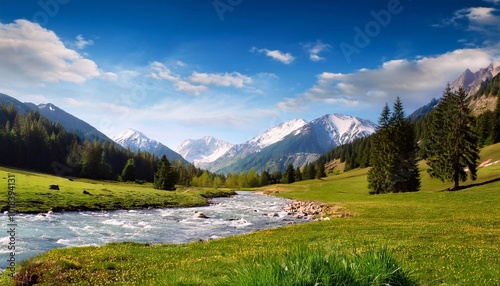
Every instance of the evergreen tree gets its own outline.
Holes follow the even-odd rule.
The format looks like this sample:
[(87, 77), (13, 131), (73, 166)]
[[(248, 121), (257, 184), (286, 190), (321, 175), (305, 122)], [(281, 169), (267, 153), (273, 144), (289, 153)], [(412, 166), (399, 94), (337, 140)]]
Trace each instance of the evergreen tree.
[(370, 193), (379, 194), (391, 192), (409, 192), (418, 191), (420, 187), (420, 176), (416, 157), (417, 151), (414, 128), (409, 119), (405, 117), (403, 105), (398, 96), (394, 104), (392, 113), (387, 104), (385, 105), (379, 120), (376, 134), (372, 137), (370, 162), (372, 166), (368, 174), (368, 180)]
[(122, 171), (121, 176), (122, 181), (134, 181), (135, 179), (135, 161), (132, 157), (131, 159), (128, 159), (126, 164)]
[(494, 123), (492, 135), (493, 143), (497, 143), (500, 142), (500, 95), (497, 96), (497, 101), (496, 108), (494, 112)]
[(156, 189), (167, 190), (175, 190), (175, 183), (177, 182), (178, 176), (177, 172), (172, 168), (170, 162), (164, 154), (158, 163), (158, 167), (156, 172), (154, 175), (154, 186)]
[(415, 130), (409, 119), (406, 120), (402, 103), (399, 96), (394, 104), (392, 115), (390, 119), (390, 127), (389, 132), (391, 140), (389, 141), (390, 151), (393, 153), (392, 158), (390, 174), (390, 191), (395, 193), (400, 192), (412, 192), (420, 190), (420, 176), (418, 168), (418, 164), (416, 156), (418, 147), (417, 148), (415, 137)]
[(295, 175), (294, 173), (295, 181), (295, 182), (302, 181), (303, 177), (299, 167), (298, 166), (295, 170)]
[(316, 170), (315, 179), (320, 179), (324, 177), (326, 177), (324, 162), (322, 160), (318, 160), (316, 164)]
[(456, 92), (452, 92), (449, 85), (445, 90), (441, 101), (434, 111), (430, 128), (430, 137), (428, 147), (429, 158), (426, 163), (431, 167), (428, 171), (431, 176), (441, 179), (443, 181), (453, 181), (454, 185), (453, 190), (459, 190), (459, 181), (465, 181), (467, 177), (467, 173), (464, 168), (468, 168), (471, 180), (475, 180), (477, 176), (477, 160), (479, 159), (477, 143), (477, 134), (473, 131), (474, 121), (466, 100), (467, 95), (465, 91), (462, 87)]
[(261, 186), (265, 186), (269, 184), (270, 180), (270, 175), (267, 171), (263, 171), (260, 176), (259, 185)]
[(289, 164), (287, 167), (285, 174), (286, 182), (288, 184), (294, 183), (295, 181), (295, 172), (294, 168), (292, 164)]
[(369, 193), (380, 194), (385, 193), (390, 191), (391, 187), (390, 179), (389, 175), (390, 171), (390, 163), (392, 160), (392, 156), (389, 145), (390, 139), (390, 110), (387, 104), (384, 107), (378, 122), (378, 126), (375, 133), (372, 137), (371, 147), (370, 164), (372, 167), (368, 173), (368, 186), (371, 191)]

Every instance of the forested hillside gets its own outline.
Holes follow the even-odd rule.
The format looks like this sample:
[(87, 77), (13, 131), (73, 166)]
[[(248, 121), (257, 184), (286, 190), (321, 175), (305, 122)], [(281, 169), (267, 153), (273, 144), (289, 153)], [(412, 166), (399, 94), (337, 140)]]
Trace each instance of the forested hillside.
[[(469, 104), (474, 111), (473, 107), (478, 105), (477, 101), (487, 99), (495, 103), (495, 108), (489, 108), (495, 110), (484, 110), (475, 117), (474, 129), (478, 136), (479, 147), (485, 146), (500, 142), (500, 100), (497, 99), (500, 95), (500, 74), (484, 82), (478, 92), (468, 97)], [(322, 162), (325, 164), (334, 160), (340, 160), (341, 163), (345, 163), (345, 170), (349, 170), (355, 168), (366, 167), (370, 165), (370, 155), (372, 139), (373, 135), (368, 137), (362, 138), (355, 140), (351, 143), (340, 146), (329, 151), (319, 158), (317, 162)], [(419, 147), (419, 158), (423, 159), (427, 158), (426, 145), (429, 138), (429, 128), (434, 107), (438, 101), (434, 99), (431, 103), (420, 109), (418, 113), (414, 113), (409, 117), (413, 123)]]
[[(85, 178), (111, 180), (123, 179), (121, 176), (128, 161), (134, 164), (134, 171), (133, 176), (128, 176), (128, 179), (142, 181), (153, 181), (159, 158), (149, 153), (141, 152), (134, 153), (110, 142), (104, 142), (83, 140), (75, 134), (67, 133), (59, 122), (55, 123), (49, 120), (36, 111), (30, 111), (25, 114), (18, 112), (13, 105), (0, 104), (0, 165), (32, 170), (62, 176), (85, 177)], [(192, 165), (176, 161), (172, 161), (172, 167), (176, 169), (179, 175), (179, 183), (188, 184), (194, 176), (201, 174), (201, 170), (196, 168)]]

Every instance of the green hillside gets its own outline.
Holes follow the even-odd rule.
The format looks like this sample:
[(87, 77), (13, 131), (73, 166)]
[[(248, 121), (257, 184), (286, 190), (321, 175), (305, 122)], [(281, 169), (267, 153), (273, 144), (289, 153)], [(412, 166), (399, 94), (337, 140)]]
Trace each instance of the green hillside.
[[(141, 185), (133, 183), (121, 183), (109, 181), (96, 181), (88, 179), (70, 179), (44, 174), (0, 167), (0, 178), (4, 183), (4, 195), (0, 197), (0, 207), (2, 212), (8, 209), (7, 185), (7, 174), (15, 174), (16, 184), (16, 212), (42, 212), (68, 210), (102, 210), (125, 209), (135, 209), (153, 207), (157, 208), (174, 207), (202, 206), (207, 204), (206, 195), (227, 195), (233, 192), (220, 190), (217, 194), (211, 189), (202, 190), (194, 189), (182, 189), (176, 192), (163, 191), (154, 189), (152, 183), (146, 183)], [(49, 185), (57, 185), (59, 190), (50, 190)], [(84, 195), (84, 190), (88, 193)]]
[[(103, 247), (89, 247), (52, 250), (22, 265), (26, 275), (36, 275), (48, 280), (44, 285), (108, 285), (112, 280), (115, 285), (213, 285), (249, 265), (254, 265), (257, 258), (279, 255), (296, 250), (299, 245), (315, 248), (327, 249), (331, 253), (357, 253), (387, 247), (404, 269), (410, 269), (421, 285), (500, 285), (500, 207), (500, 163), (479, 169), (477, 182), (466, 182), (469, 188), (454, 192), (445, 191), (451, 184), (428, 178), (426, 164), (421, 162), (422, 190), (418, 192), (380, 195), (368, 195), (366, 176), (367, 169), (354, 170), (320, 180), (304, 181), (290, 185), (277, 185), (266, 187), (264, 191), (279, 196), (303, 200), (313, 200), (331, 204), (347, 218), (342, 218), (265, 230), (250, 234), (211, 241), (178, 245), (111, 244)], [(481, 153), (481, 162), (500, 160), (500, 143), (483, 149)], [(10, 285), (5, 276), (2, 285)]]

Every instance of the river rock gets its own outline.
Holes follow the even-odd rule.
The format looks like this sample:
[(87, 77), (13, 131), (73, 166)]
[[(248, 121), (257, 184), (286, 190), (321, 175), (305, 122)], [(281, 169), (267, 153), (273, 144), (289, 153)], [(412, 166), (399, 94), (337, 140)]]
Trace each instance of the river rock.
[(196, 218), (208, 219), (209, 217), (204, 214), (200, 212), (198, 212), (194, 214), (193, 217)]

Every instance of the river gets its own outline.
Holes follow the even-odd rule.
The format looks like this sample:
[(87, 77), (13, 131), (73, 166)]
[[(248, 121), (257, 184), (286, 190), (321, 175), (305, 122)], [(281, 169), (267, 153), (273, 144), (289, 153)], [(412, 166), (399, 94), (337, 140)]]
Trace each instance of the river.
[[(211, 200), (211, 205), (206, 207), (135, 210), (64, 212), (40, 215), (30, 214), (16, 214), (15, 219), (16, 227), (15, 240), (15, 255), (17, 263), (21, 261), (55, 248), (83, 246), (95, 246), (104, 245), (110, 242), (122, 242), (129, 241), (151, 243), (174, 244), (213, 239), (252, 232), (257, 230), (282, 226), (292, 222), (299, 223), (305, 220), (295, 219), (280, 210), (292, 201), (286, 199), (273, 197), (247, 192), (237, 191), (238, 195), (228, 198), (216, 198)], [(0, 268), (6, 269), (10, 251), (8, 247), (9, 239), (8, 216), (3, 213), (4, 227), (0, 240)], [(200, 212), (209, 218), (198, 218), (194, 216)]]

